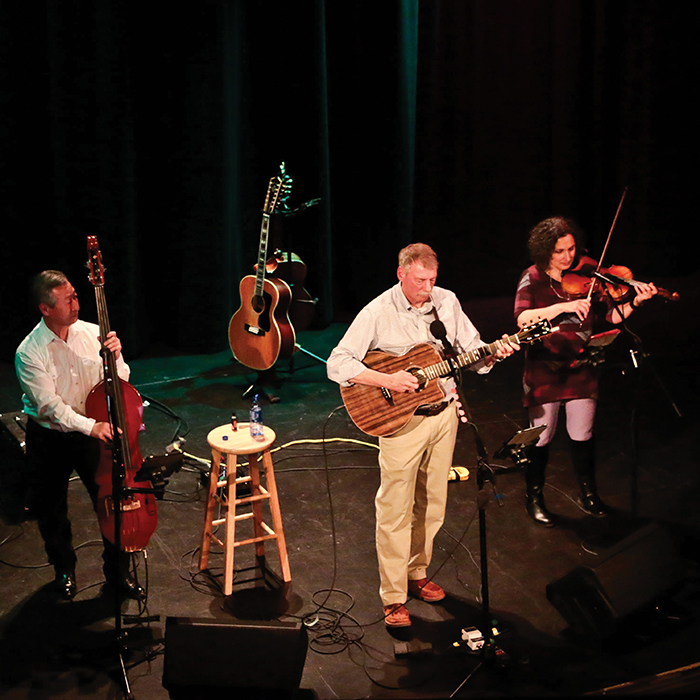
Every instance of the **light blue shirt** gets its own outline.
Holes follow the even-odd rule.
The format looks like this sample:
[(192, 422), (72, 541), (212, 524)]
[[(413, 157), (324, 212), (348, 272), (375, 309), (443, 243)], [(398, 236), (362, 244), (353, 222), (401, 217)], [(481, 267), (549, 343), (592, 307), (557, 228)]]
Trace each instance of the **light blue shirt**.
[[(435, 319), (433, 308), (437, 311), (438, 318), (445, 326), (447, 337), (456, 352), (460, 354), (484, 345), (477, 330), (464, 312), (455, 294), (448, 290), (435, 286), (428, 301), (419, 309), (412, 306), (403, 293), (400, 282), (377, 297), (361, 310), (338, 345), (332, 352), (327, 363), (327, 374), (330, 379), (347, 387), (366, 367), (361, 362), (370, 350), (377, 350), (402, 356), (418, 343), (428, 343), (442, 351), (441, 342), (430, 332), (430, 325)], [(482, 374), (491, 370), (481, 362), (471, 368)]]

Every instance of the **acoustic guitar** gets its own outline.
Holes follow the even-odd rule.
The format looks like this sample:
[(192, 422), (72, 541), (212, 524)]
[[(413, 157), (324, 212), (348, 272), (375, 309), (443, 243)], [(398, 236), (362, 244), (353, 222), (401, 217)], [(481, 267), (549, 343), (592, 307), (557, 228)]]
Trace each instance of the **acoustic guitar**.
[(289, 285), (283, 280), (266, 275), (266, 266), (270, 217), (281, 205), (291, 185), (291, 178), (285, 175), (283, 163), (279, 174), (270, 179), (264, 204), (256, 274), (244, 277), (239, 284), (241, 305), (231, 318), (228, 331), (230, 347), (235, 358), (242, 364), (250, 368), (261, 371), (271, 368), (277, 360), (291, 358), (295, 348), (295, 332), (290, 322), (288, 313), (292, 295)]
[[(371, 436), (390, 436), (406, 425), (419, 406), (441, 401), (446, 397), (437, 379), (449, 375), (453, 370), (450, 361), (444, 360), (433, 346), (423, 343), (415, 346), (402, 356), (380, 351), (370, 351), (362, 362), (370, 369), (391, 374), (402, 369), (414, 375), (419, 380), (419, 388), (415, 391), (394, 393), (386, 388), (356, 384), (348, 387), (340, 386), (342, 399), (350, 417), (359, 429)], [(542, 320), (523, 329), (507, 339), (514, 344), (531, 342), (557, 331), (547, 320)], [(456, 356), (455, 361), (460, 368), (467, 368), (495, 353), (498, 346), (493, 342)]]

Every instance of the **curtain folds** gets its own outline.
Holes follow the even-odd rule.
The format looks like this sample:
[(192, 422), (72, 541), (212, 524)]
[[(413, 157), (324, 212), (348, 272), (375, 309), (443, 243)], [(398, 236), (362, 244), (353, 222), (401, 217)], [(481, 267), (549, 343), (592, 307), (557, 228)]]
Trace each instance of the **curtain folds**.
[(433, 0), (261, 3), (254, 0), (202, 0), (171, 5), (71, 0), (45, 0), (28, 4), (0, 5), (0, 194), (4, 216), (2, 276), (2, 358), (7, 360), (38, 317), (26, 295), (30, 276), (44, 268), (64, 269), (79, 290), (85, 319), (95, 315), (84, 268), (86, 235), (97, 235), (106, 266), (106, 292), (112, 324), (133, 356), (164, 347), (189, 352), (214, 352), (227, 348), (227, 321), (239, 305), (238, 284), (257, 261), (262, 208), (268, 181), (283, 162), (293, 180), (291, 208), (318, 198), (321, 203), (291, 217), (273, 217), (270, 246), (296, 253), (307, 265), (306, 288), (317, 300), (316, 325), (347, 319), (394, 281), (398, 249), (415, 239), (431, 243), (441, 259), (440, 281), (464, 298), (513, 295), (519, 272), (528, 264), (525, 241), (530, 226), (553, 213), (573, 216), (587, 232), (590, 253), (598, 254), (624, 187), (630, 188), (610, 254), (636, 271), (662, 277), (696, 272), (697, 260), (687, 255), (689, 183), (681, 175), (690, 165), (690, 120), (684, 97), (695, 50), (679, 8), (659, 1), (579, 0)]

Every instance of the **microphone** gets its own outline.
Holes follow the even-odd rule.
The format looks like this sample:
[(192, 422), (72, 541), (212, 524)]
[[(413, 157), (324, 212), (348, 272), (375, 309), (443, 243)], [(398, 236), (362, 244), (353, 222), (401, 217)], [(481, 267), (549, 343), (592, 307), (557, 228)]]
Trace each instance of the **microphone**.
[(296, 208), (285, 212), (287, 216), (293, 216), (319, 204), (321, 202), (321, 198), (315, 198), (304, 203), (300, 205)]
[(315, 198), (304, 203), (298, 207), (298, 210), (302, 211), (317, 205), (321, 202), (321, 198)]
[(446, 329), (443, 323), (439, 320), (436, 320), (431, 323), (430, 328), (430, 332), (444, 344), (446, 343), (451, 349), (451, 345), (447, 337)]

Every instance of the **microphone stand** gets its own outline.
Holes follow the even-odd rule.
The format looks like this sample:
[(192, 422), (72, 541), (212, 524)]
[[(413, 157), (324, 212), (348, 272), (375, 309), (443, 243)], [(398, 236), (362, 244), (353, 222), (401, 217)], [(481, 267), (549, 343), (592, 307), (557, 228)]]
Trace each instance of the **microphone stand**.
[(479, 651), (481, 660), (475, 669), (463, 680), (450, 697), (454, 696), (483, 665), (495, 661), (500, 650), (496, 647), (492, 634), (492, 623), (489, 602), (488, 564), (486, 530), (486, 517), (485, 510), (489, 500), (489, 495), (484, 489), (485, 483), (490, 481), (495, 488), (495, 476), (488, 462), (488, 455), (477, 426), (472, 420), (464, 392), (462, 378), (462, 369), (458, 364), (455, 351), (447, 337), (444, 324), (436, 319), (430, 326), (431, 333), (439, 339), (444, 349), (444, 354), (452, 369), (450, 375), (455, 379), (457, 393), (464, 415), (461, 419), (472, 428), (477, 454), (477, 482), (478, 492), (477, 499), (479, 530), (482, 606), (480, 630), (484, 642)]
[[(287, 219), (291, 218), (320, 204), (322, 198), (315, 198), (303, 203), (294, 209), (283, 208), (279, 213)], [(284, 244), (287, 251), (281, 251), (284, 263), (292, 264), (292, 247), (289, 234), (285, 228), (284, 235)], [(294, 298), (293, 294), (290, 305), (295, 302), (302, 305), (309, 304), (314, 310), (318, 302), (318, 298), (311, 298), (310, 294), (308, 299), (300, 298)], [(302, 352), (321, 363), (326, 365), (326, 360), (303, 347), (299, 343), (295, 343), (295, 349)], [(294, 356), (292, 355), (290, 366), (291, 372), (294, 373)], [(311, 317), (308, 318), (307, 325), (311, 322)], [(305, 328), (300, 328), (300, 330), (305, 330)], [(305, 264), (299, 260), (302, 265)]]
[[(667, 399), (677, 417), (682, 419), (682, 414), (656, 370), (649, 356), (644, 350), (641, 338), (630, 330), (622, 313), (621, 306), (606, 287), (606, 292), (622, 320), (620, 324), (632, 339), (636, 349), (630, 348), (629, 352), (632, 364), (635, 370), (639, 370), (638, 380), (636, 384), (636, 399), (633, 403), (631, 421), (632, 456), (632, 468), (630, 488), (630, 510), (633, 517), (637, 518), (639, 507), (638, 471), (639, 467), (638, 434), (638, 415), (637, 410), (643, 381), (643, 369), (648, 368), (660, 389)], [(605, 275), (594, 271), (593, 276), (600, 280), (613, 285), (625, 284), (628, 280), (612, 275)], [(623, 368), (622, 373), (626, 373)]]
[(116, 651), (122, 680), (122, 689), (126, 700), (134, 700), (124, 659), (125, 654), (128, 649), (122, 622), (121, 601), (119, 587), (119, 579), (122, 574), (121, 565), (122, 503), (125, 492), (125, 465), (120, 435), (120, 425), (117, 396), (119, 378), (111, 352), (103, 347), (100, 352), (103, 362), (104, 382), (109, 418), (114, 437), (111, 444), (112, 460), (112, 496), (114, 515), (114, 543), (113, 564), (117, 577), (114, 583), (113, 614), (115, 630)]

